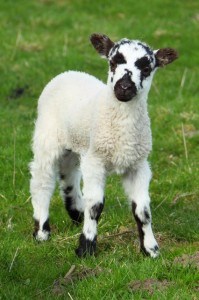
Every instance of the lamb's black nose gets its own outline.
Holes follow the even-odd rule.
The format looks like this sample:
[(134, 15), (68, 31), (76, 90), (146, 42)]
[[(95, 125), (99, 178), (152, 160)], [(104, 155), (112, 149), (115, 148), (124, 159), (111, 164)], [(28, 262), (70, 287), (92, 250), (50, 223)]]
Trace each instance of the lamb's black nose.
[(125, 74), (122, 79), (121, 84), (121, 88), (123, 88), (125, 90), (131, 88), (132, 88), (132, 82), (128, 74)]
[(131, 77), (129, 73), (126, 73), (122, 78), (117, 81), (114, 88), (115, 96), (116, 96), (118, 100), (123, 101), (129, 101), (136, 95), (137, 91), (135, 84), (131, 79)]

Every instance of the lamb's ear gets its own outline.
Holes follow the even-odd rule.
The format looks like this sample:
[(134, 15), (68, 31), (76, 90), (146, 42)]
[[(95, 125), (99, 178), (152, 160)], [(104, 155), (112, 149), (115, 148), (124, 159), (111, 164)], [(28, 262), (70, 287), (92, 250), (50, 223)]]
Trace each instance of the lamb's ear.
[(114, 45), (114, 42), (111, 41), (108, 36), (101, 34), (99, 34), (95, 33), (91, 35), (90, 40), (92, 44), (99, 54), (103, 57), (107, 58), (109, 53), (111, 49)]
[(174, 60), (178, 58), (178, 53), (175, 49), (169, 48), (163, 48), (155, 51), (154, 52), (156, 59), (156, 66), (158, 67), (162, 67), (173, 62)]

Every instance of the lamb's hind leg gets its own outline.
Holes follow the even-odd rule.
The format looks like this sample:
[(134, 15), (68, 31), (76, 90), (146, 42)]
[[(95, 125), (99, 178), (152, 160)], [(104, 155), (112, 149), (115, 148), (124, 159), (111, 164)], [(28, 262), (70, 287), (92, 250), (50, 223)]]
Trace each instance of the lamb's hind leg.
[(51, 120), (44, 122), (43, 115), (37, 119), (35, 129), (33, 140), (33, 148), (34, 158), (30, 165), (31, 178), (30, 183), (30, 188), (34, 213), (33, 215), (35, 222), (35, 228), (34, 235), (37, 240), (47, 240), (50, 234), (49, 215), (49, 208), (51, 197), (53, 193), (55, 187), (57, 167), (58, 158), (59, 158), (62, 151), (61, 147), (59, 144), (56, 123)]
[(83, 219), (84, 205), (81, 190), (80, 191), (81, 172), (79, 166), (79, 159), (78, 155), (67, 149), (61, 158), (60, 157), (59, 164), (60, 189), (65, 206), (66, 209), (70, 217), (75, 224), (81, 223)]
[(132, 209), (132, 211), (136, 221), (138, 229), (140, 241), (140, 247), (142, 252), (147, 255), (154, 257), (158, 256), (159, 252), (158, 245), (154, 237), (151, 225), (150, 198), (148, 191), (150, 179), (151, 179), (151, 172), (147, 161), (143, 161), (135, 171), (131, 171), (127, 173), (124, 177), (124, 182), (123, 180), (125, 190), (129, 198)]
[(33, 216), (35, 221), (35, 230), (33, 234), (36, 239), (40, 241), (47, 240), (50, 234), (49, 215), (49, 206), (51, 197), (54, 190), (55, 184), (55, 173), (54, 164), (49, 163), (49, 161), (45, 163), (44, 161), (39, 160), (35, 159), (30, 165), (31, 173), (32, 177), (30, 183), (30, 187), (34, 212)]

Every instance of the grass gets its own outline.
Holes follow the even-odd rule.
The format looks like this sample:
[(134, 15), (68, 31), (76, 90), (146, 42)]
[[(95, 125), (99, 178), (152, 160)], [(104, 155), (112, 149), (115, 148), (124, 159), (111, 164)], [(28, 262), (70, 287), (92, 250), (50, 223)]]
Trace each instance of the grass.
[[(199, 149), (198, 138), (199, 134), (198, 95), (199, 56), (198, 52), (199, 6), (196, 0), (186, 1), (175, 0), (157, 1), (102, 1), (60, 0), (14, 1), (9, 0), (0, 2), (0, 84), (0, 116), (1, 124), (0, 149), (0, 299), (187, 299), (198, 299), (198, 289), (199, 275), (197, 262), (199, 241), (198, 210)], [(153, 174), (150, 190), (152, 201), (153, 226), (161, 248), (161, 256), (156, 260), (145, 258), (139, 253), (135, 224), (129, 212), (118, 176), (110, 177), (107, 182), (106, 195), (106, 205), (99, 224), (99, 235), (98, 254), (96, 258), (79, 259), (73, 254), (81, 228), (73, 227), (61, 203), (58, 191), (54, 195), (51, 206), (51, 221), (53, 233), (50, 241), (40, 244), (34, 242), (31, 234), (33, 226), (29, 189), (29, 179), (28, 164), (32, 156), (30, 148), (38, 97), (46, 83), (57, 74), (69, 69), (84, 70), (106, 81), (107, 63), (100, 59), (89, 43), (88, 38), (92, 32), (103, 32), (116, 40), (125, 37), (144, 40), (155, 48), (171, 46), (179, 50), (180, 58), (175, 63), (156, 74), (149, 98), (149, 112), (152, 120), (153, 142), (153, 151), (150, 157)], [(74, 264), (76, 269), (70, 274), (65, 276)]]

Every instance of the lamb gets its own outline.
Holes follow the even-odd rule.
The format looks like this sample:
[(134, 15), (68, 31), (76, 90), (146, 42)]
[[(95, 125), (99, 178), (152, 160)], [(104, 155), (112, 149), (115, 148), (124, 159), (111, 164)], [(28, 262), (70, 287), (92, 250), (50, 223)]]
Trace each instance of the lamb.
[[(30, 187), (34, 212), (35, 227), (34, 236), (38, 241), (48, 240), (50, 234), (49, 215), (49, 203), (55, 187), (56, 178), (59, 179), (61, 192), (66, 208), (70, 217), (75, 224), (79, 224), (84, 219), (83, 230), (79, 239), (79, 245), (75, 252), (79, 257), (95, 254), (97, 241), (97, 225), (104, 206), (104, 194), (106, 175), (115, 172), (121, 175), (124, 188), (138, 228), (141, 252), (154, 258), (159, 255), (159, 248), (153, 233), (151, 223), (150, 199), (148, 190), (151, 177), (151, 171), (147, 159), (152, 147), (150, 121), (147, 110), (147, 99), (154, 74), (157, 69), (174, 61), (178, 56), (176, 50), (169, 48), (165, 48), (154, 51), (146, 44), (137, 40), (122, 39), (115, 43), (108, 36), (101, 34), (92, 34), (90, 39), (92, 44), (99, 54), (108, 60), (109, 68), (107, 84), (105, 84), (93, 76), (82, 72), (72, 71), (65, 72), (52, 79), (43, 90), (38, 103), (38, 117), (36, 121), (33, 139), (33, 147), (34, 158), (30, 165), (31, 177)], [(83, 181), (83, 190), (80, 189), (81, 177)]]

